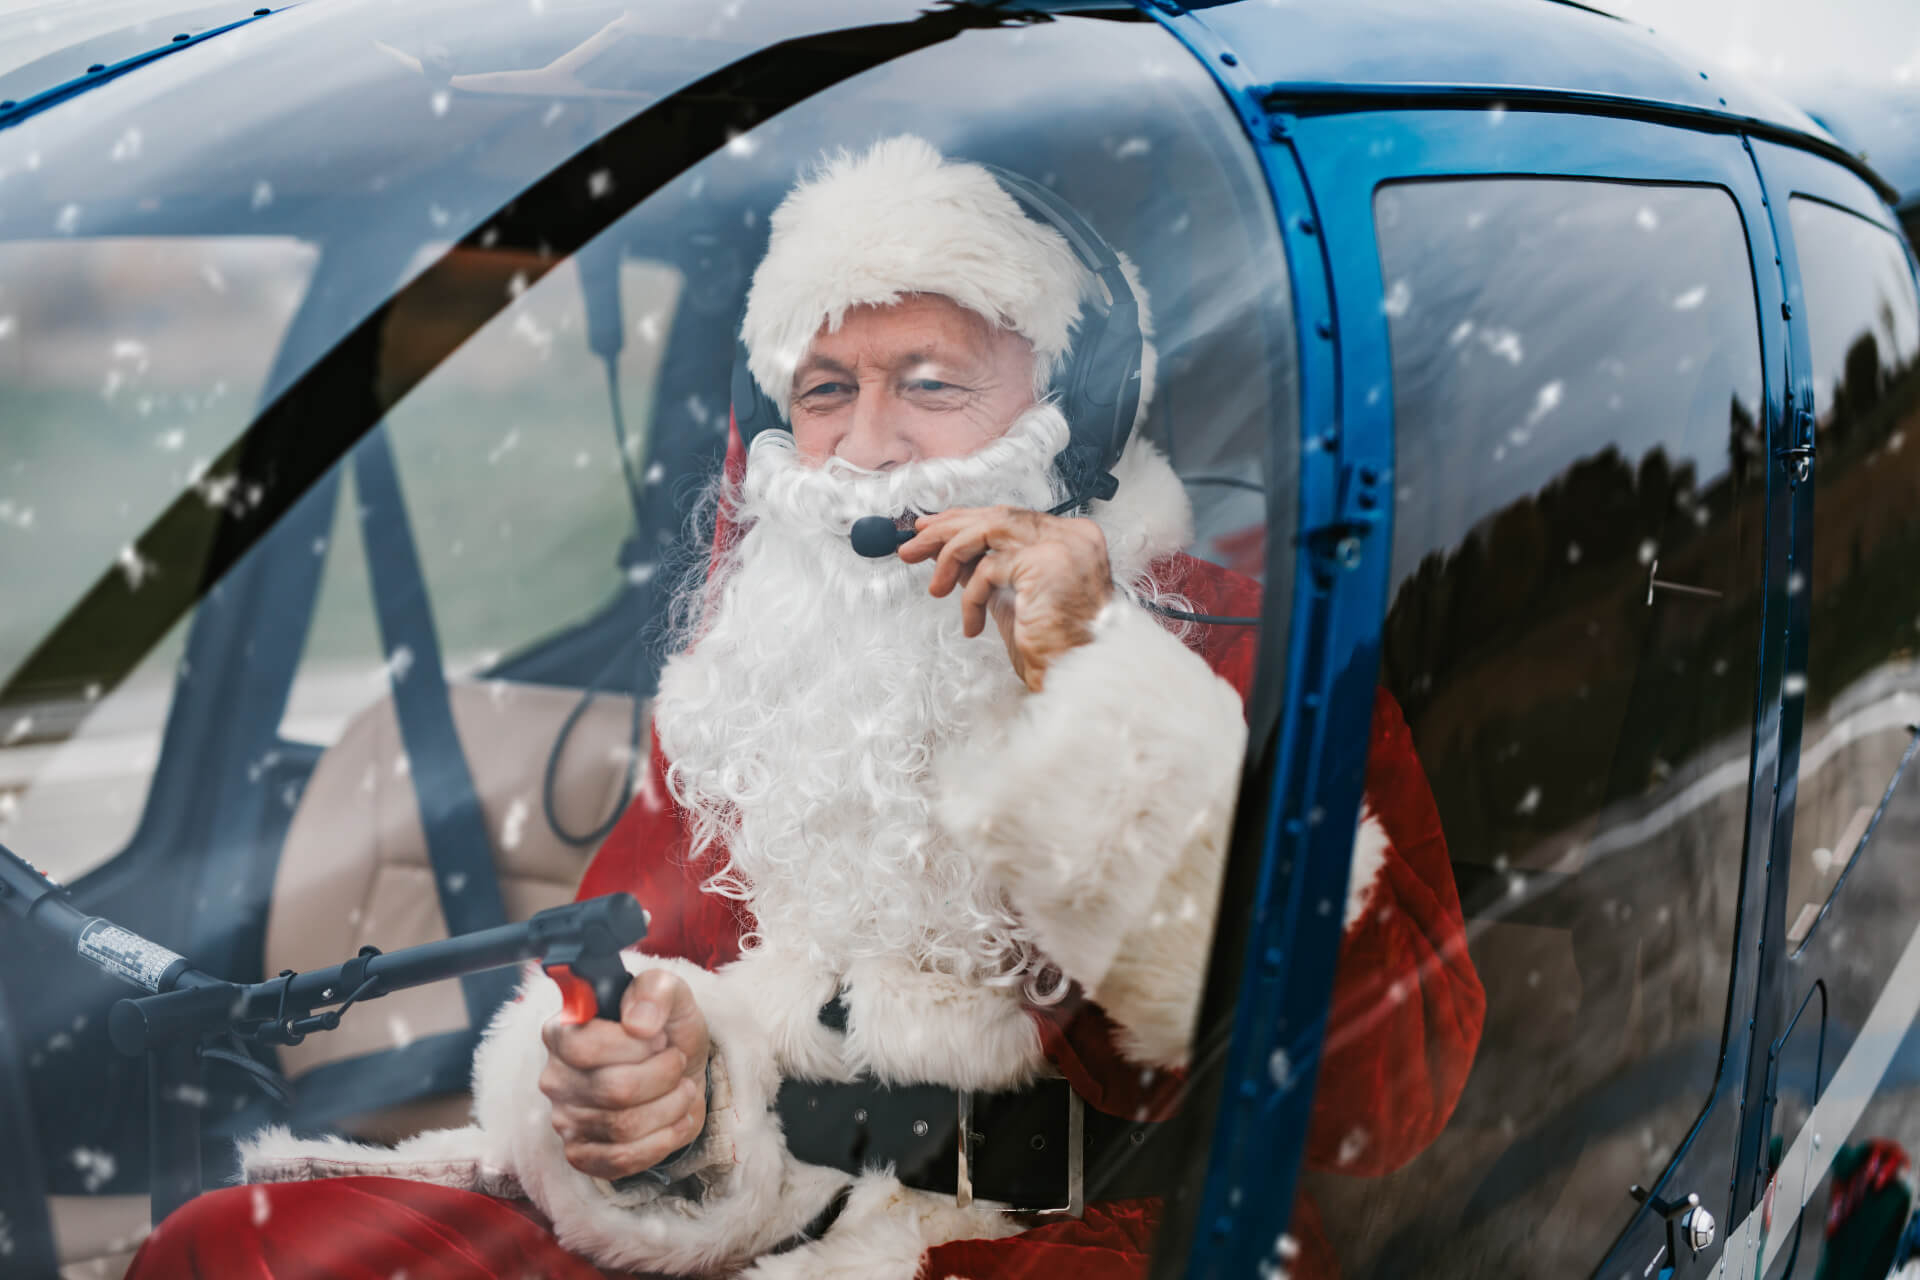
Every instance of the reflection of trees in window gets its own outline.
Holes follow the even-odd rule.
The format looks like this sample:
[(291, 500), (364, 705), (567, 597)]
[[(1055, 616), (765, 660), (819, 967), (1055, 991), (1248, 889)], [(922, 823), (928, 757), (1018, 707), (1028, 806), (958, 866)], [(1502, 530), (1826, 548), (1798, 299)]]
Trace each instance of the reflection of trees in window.
[[(1808, 712), (1817, 713), (1862, 675), (1890, 660), (1910, 657), (1920, 636), (1920, 591), (1916, 591), (1915, 566), (1920, 563), (1920, 438), (1907, 440), (1920, 425), (1920, 359), (1888, 364), (1873, 328), (1858, 332), (1846, 346), (1842, 375), (1835, 383), (1818, 432), (1812, 586), (1816, 623), (1810, 632)], [(1890, 333), (1891, 322), (1878, 327)]]
[[(1642, 793), (1703, 747), (1747, 722), (1750, 669), (1759, 611), (1758, 512), (1763, 444), (1753, 413), (1734, 396), (1728, 409), (1727, 468), (1702, 489), (1692, 461), (1674, 462), (1659, 445), (1633, 461), (1613, 446), (1574, 462), (1538, 492), (1492, 513), (1452, 550), (1429, 554), (1397, 589), (1382, 641), (1384, 680), (1400, 698), (1426, 760), (1456, 857), (1522, 846), (1617, 798)], [(1647, 594), (1655, 560), (1661, 579), (1723, 592), (1719, 599)]]

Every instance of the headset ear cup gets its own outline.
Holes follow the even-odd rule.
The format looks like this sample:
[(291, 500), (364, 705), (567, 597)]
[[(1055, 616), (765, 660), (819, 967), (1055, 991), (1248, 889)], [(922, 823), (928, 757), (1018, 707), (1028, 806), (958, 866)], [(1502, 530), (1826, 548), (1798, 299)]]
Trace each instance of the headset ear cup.
[(1098, 460), (1100, 471), (1109, 471), (1117, 464), (1130, 434), (1139, 403), (1143, 336), (1139, 327), (1137, 304), (1129, 293), (1117, 305), (1095, 310), (1083, 326), (1071, 366), (1067, 409), (1073, 442)]
[(730, 382), (730, 392), (735, 425), (744, 446), (750, 446), (757, 435), (768, 429), (788, 430), (775, 402), (761, 390), (749, 367), (747, 350), (744, 341), (737, 340)]

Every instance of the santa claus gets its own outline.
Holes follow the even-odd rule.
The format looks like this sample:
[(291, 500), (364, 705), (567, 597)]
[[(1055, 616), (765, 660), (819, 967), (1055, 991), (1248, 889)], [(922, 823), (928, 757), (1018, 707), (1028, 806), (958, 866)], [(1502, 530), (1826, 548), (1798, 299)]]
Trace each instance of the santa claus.
[[(1186, 1067), (1242, 758), (1254, 635), (1177, 616), (1258, 614), (1257, 584), (1181, 554), (1192, 533), (1184, 489), (1153, 445), (1135, 437), (1113, 464), (1111, 497), (1090, 501), (1057, 463), (1075, 437), (1053, 395), (1097, 286), (1086, 262), (1054, 226), (1028, 215), (993, 173), (904, 136), (828, 160), (778, 208), (742, 324), (746, 367), (781, 421), (729, 455), (711, 571), (682, 608), (686, 646), (663, 670), (647, 782), (589, 870), (580, 895), (633, 891), (653, 918), (618, 1020), (570, 1020), (554, 983), (535, 971), (489, 1029), (474, 1066), (474, 1126), (422, 1135), (390, 1151), (265, 1133), (243, 1149), (248, 1187), (202, 1196), (155, 1232), (135, 1275), (593, 1276), (597, 1269), (679, 1275), (1111, 1275), (1141, 1267), (1157, 1216), (1149, 1157)], [(1366, 1173), (1401, 1164), (1439, 1131), (1465, 1079), (1482, 1013), (1438, 824), (1396, 708), (1382, 698), (1335, 1005), (1366, 1013), (1364, 1034), (1334, 1038), (1309, 1159)], [(848, 543), (853, 521), (878, 513), (900, 519), (898, 553), (867, 559)], [(1307, 1209), (1305, 1272), (1330, 1269)], [(1154, 373), (1150, 344), (1141, 369), (1142, 413)]]

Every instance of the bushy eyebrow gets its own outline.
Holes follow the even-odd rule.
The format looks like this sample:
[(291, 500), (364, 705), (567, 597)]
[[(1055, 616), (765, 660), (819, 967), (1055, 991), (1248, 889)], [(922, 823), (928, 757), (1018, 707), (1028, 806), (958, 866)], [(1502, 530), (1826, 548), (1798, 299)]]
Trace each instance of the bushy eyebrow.
[(805, 378), (815, 373), (825, 372), (845, 377), (853, 377), (853, 371), (847, 366), (829, 357), (816, 354), (807, 356), (795, 371), (794, 380), (796, 386)]

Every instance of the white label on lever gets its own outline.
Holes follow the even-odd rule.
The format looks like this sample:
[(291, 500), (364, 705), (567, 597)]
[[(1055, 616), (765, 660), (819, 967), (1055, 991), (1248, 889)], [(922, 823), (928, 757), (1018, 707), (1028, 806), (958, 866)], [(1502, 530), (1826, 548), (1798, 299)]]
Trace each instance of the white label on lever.
[(159, 982), (167, 969), (185, 958), (170, 950), (109, 922), (95, 919), (83, 928), (78, 943), (78, 953), (95, 964), (151, 991), (159, 992)]

